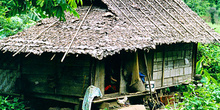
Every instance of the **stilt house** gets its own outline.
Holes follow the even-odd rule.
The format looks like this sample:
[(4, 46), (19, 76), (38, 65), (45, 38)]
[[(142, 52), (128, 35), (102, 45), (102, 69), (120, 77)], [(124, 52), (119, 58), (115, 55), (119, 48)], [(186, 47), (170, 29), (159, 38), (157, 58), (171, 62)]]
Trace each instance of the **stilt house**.
[[(80, 104), (80, 99), (84, 97), (85, 91), (88, 86), (93, 85), (99, 88), (105, 97), (111, 96), (111, 94), (118, 94), (119, 96), (123, 93), (127, 93), (129, 98), (135, 96), (128, 93), (136, 92), (130, 88), (135, 72), (140, 72), (146, 76), (149, 76), (150, 81), (155, 81), (155, 88), (160, 89), (181, 84), (186, 81), (190, 81), (193, 77), (195, 73), (197, 45), (198, 42), (207, 43), (218, 41), (220, 36), (212, 29), (194, 12), (181, 0), (95, 0), (93, 3), (83, 1), (86, 6), (78, 7), (77, 11), (81, 16), (78, 18), (66, 13), (66, 21), (64, 22), (54, 18), (43, 19), (34, 26), (10, 37), (6, 38), (0, 40), (0, 89), (1, 93), (18, 93), (31, 95), (37, 97), (61, 101), (76, 104)], [(115, 80), (113, 91), (105, 91), (105, 89), (110, 83), (112, 78)], [(105, 99), (96, 100), (96, 103), (114, 99), (115, 98)], [(138, 96), (147, 95), (141, 92)]]

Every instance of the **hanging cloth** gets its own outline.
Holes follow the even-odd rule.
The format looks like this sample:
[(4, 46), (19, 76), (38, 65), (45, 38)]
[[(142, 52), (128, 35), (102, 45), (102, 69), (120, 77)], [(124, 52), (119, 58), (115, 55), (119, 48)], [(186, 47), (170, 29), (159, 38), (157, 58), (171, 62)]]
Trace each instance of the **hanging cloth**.
[(94, 98), (95, 97), (101, 97), (102, 99), (102, 94), (99, 88), (92, 85), (88, 87), (85, 94), (82, 107), (82, 110), (91, 110), (91, 105)]

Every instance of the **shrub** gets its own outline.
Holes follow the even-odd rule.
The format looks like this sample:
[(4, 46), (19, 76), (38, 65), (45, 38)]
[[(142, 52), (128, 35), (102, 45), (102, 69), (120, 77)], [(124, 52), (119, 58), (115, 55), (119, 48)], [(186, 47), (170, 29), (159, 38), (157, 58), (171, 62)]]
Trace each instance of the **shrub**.
[(25, 106), (22, 101), (19, 100), (19, 98), (11, 98), (9, 101), (9, 96), (6, 97), (0, 96), (0, 109), (3, 110), (24, 110), (25, 108)]

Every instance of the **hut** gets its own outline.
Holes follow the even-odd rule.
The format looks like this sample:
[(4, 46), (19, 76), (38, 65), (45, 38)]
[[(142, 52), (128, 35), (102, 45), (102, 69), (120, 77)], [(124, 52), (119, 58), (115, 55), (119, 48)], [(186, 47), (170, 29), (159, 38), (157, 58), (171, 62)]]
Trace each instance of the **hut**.
[[(86, 89), (91, 85), (97, 86), (106, 98), (93, 101), (95, 103), (99, 103), (116, 99), (110, 95), (117, 95), (117, 97), (125, 93), (129, 97), (136, 97), (148, 95), (146, 93), (132, 94), (128, 94), (134, 92), (129, 86), (136, 80), (140, 80), (140, 77), (136, 75), (140, 72), (146, 76), (152, 81), (155, 81), (155, 88), (160, 89), (177, 85), (192, 79), (195, 73), (197, 45), (198, 42), (207, 43), (218, 41), (220, 36), (212, 29), (195, 13), (181, 0), (95, 0), (94, 3), (86, 2), (86, 6), (79, 7), (77, 11), (80, 15), (79, 19), (66, 12), (66, 21), (64, 22), (54, 18), (43, 19), (34, 26), (10, 37), (0, 40), (0, 89), (1, 93), (15, 93), (28, 94), (32, 96), (71, 103), (79, 105), (81, 100), (84, 96)], [(114, 80), (114, 86), (112, 91), (104, 91), (110, 84)]]

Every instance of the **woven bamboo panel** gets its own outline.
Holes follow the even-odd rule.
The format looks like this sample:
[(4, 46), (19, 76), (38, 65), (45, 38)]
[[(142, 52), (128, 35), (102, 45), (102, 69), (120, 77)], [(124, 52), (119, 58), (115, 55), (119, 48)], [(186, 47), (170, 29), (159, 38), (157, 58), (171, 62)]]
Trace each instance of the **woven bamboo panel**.
[(192, 74), (192, 67), (185, 67), (184, 70), (184, 74), (187, 75)]
[(165, 52), (165, 60), (173, 60), (173, 52), (171, 51), (167, 51), (169, 52)]
[(177, 77), (178, 79), (178, 83), (182, 83), (184, 80), (183, 81), (184, 77), (183, 79), (184, 76)]
[(177, 51), (177, 59), (183, 59), (184, 57), (184, 53), (186, 52), (182, 51)]
[(155, 80), (155, 87), (157, 88), (161, 87), (161, 79), (157, 80)]
[(171, 77), (171, 69), (165, 69), (164, 72), (164, 78), (168, 78)]
[(184, 73), (184, 69), (182, 68), (178, 68), (179, 70), (179, 75), (183, 75)]
[(174, 63), (174, 68), (184, 67), (185, 65), (184, 59), (178, 59), (180, 60), (175, 60)]
[(163, 85), (164, 83), (164, 86), (168, 86), (173, 84), (173, 78), (165, 78), (164, 81)]
[(157, 61), (158, 62), (163, 60), (163, 53), (161, 52), (156, 52), (154, 55), (154, 61)]
[(174, 67), (174, 62), (172, 60), (170, 61), (165, 60), (165, 69), (173, 69)]
[(161, 79), (162, 77), (162, 71), (156, 71), (158, 72), (154, 72), (153, 75), (153, 80), (157, 79)]
[(184, 81), (190, 81), (191, 79), (191, 75), (185, 75), (183, 78)]
[(161, 71), (162, 69), (162, 62), (154, 62), (153, 72), (154, 71)]
[[(160, 52), (155, 52), (154, 58), (153, 75), (153, 79), (156, 83), (156, 86), (159, 87), (161, 86), (162, 76), (163, 61), (160, 59), (163, 59), (163, 54), (164, 56), (164, 80), (163, 85), (166, 86), (180, 84), (187, 80), (191, 80), (192, 68), (192, 50), (193, 45), (191, 44), (183, 44), (185, 45), (168, 46), (164, 49), (166, 49), (164, 53), (164, 54)], [(162, 51), (161, 49), (160, 51)]]
[(176, 75), (176, 71), (177, 70), (173, 69), (171, 71), (171, 77), (175, 77)]
[(177, 51), (173, 51), (173, 57), (172, 55), (173, 59), (173, 60), (177, 60)]
[(190, 50), (186, 50), (186, 56), (184, 57), (191, 59), (192, 57), (192, 51)]
[(178, 84), (178, 77), (174, 77), (173, 80), (173, 84)]
[(15, 84), (16, 80), (19, 76), (18, 72), (13, 70), (6, 70), (0, 69), (0, 91), (2, 92), (6, 92), (10, 93), (14, 92)]

